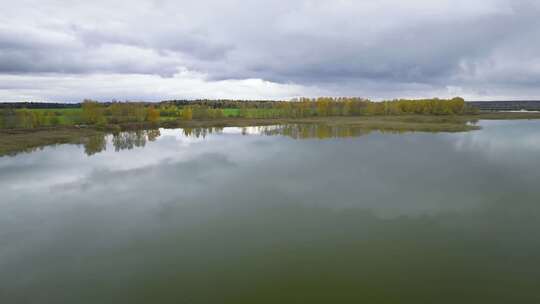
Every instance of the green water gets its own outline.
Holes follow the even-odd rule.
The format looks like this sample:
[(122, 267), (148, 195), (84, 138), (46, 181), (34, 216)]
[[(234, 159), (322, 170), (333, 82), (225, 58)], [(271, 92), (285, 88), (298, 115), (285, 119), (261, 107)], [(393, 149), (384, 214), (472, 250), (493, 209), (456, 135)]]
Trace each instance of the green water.
[(484, 121), (480, 131), (451, 134), (408, 133), (400, 134), (295, 126), (237, 129), (166, 130), (128, 133), (91, 139), (84, 145), (60, 145), (0, 159), (0, 303), (540, 303), (540, 121)]

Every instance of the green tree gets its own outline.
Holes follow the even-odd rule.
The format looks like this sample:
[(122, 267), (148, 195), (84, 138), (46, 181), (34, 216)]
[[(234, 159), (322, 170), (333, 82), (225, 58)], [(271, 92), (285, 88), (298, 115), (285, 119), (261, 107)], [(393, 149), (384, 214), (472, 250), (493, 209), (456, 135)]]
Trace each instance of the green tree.
[(15, 110), (15, 117), (16, 127), (19, 128), (26, 129), (30, 129), (34, 127), (34, 117), (30, 111), (26, 109)]
[(192, 108), (189, 106), (185, 107), (184, 107), (182, 111), (182, 119), (185, 120), (192, 120), (193, 116)]
[(82, 106), (82, 119), (84, 123), (91, 124), (95, 124), (103, 118), (103, 111), (102, 107), (97, 101), (89, 100), (88, 99), (83, 101)]
[(51, 126), (56, 126), (60, 125), (60, 120), (58, 116), (54, 115), (50, 116), (49, 116), (48, 120), (48, 124)]
[(239, 110), (238, 115), (239, 117), (243, 118), (247, 118), (249, 114), (248, 111), (247, 107), (244, 105), (242, 105)]

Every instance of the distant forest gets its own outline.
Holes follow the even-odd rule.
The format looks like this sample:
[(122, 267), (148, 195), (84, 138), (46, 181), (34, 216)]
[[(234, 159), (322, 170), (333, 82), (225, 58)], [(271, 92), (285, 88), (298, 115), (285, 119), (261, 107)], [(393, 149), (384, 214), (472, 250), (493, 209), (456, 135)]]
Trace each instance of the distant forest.
[(482, 111), (518, 111), (522, 110), (535, 111), (540, 111), (540, 101), (524, 100), (519, 101), (485, 101), (467, 102)]
[[(215, 100), (205, 99), (200, 99), (196, 100), (165, 100), (157, 103), (145, 102), (138, 102), (145, 106), (156, 105), (154, 106), (169, 105), (173, 105), (181, 107), (198, 105), (213, 108), (235, 108), (239, 109), (243, 106), (259, 108), (265, 108), (270, 107), (269, 105), (282, 102), (273, 100), (242, 100), (220, 99)], [(540, 100), (521, 100), (517, 101), (470, 101), (465, 103), (471, 105), (482, 111), (517, 111), (521, 110), (540, 111)], [(0, 109), (54, 109), (77, 108), (81, 108), (82, 103), (69, 103), (47, 102), (12, 102), (10, 103), (0, 103)], [(107, 107), (117, 102), (103, 102), (102, 104)]]
[[(129, 101), (117, 102), (119, 101), (105, 102), (100, 102), (103, 106), (107, 107), (117, 103), (134, 103), (141, 104), (145, 106), (152, 106), (150, 105), (158, 106), (165, 105), (188, 106), (192, 105), (205, 106), (215, 108), (239, 108), (243, 105), (247, 106), (257, 104), (261, 105), (278, 103), (283, 101), (271, 100), (242, 100), (220, 99), (213, 100), (207, 99), (199, 99), (195, 100), (166, 100), (159, 102)], [(81, 108), (83, 102), (71, 103), (47, 102), (0, 102), (0, 109), (52, 109), (75, 108)]]
[(80, 108), (82, 103), (66, 103), (44, 102), (10, 102), (8, 103), (0, 103), (0, 109), (54, 109), (75, 108)]

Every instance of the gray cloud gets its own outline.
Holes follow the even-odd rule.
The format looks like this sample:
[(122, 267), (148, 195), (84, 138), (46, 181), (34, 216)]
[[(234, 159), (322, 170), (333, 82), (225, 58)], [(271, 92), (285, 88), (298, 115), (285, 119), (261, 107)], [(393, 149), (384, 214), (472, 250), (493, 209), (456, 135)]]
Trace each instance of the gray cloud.
[[(4, 83), (0, 92), (0, 100), (21, 98), (70, 100), (83, 97), (76, 85), (43, 91), (37, 83), (33, 90), (23, 83), (34, 83), (46, 76), (52, 84), (77, 79), (96, 82), (79, 85), (82, 90), (103, 87), (103, 79), (124, 79), (122, 86), (112, 86), (109, 82), (104, 92), (84, 92), (85, 96), (95, 94), (104, 98), (125, 98), (157, 96), (187, 98), (208, 97), (233, 97), (237, 95), (278, 98), (325, 93), (329, 95), (359, 95), (376, 98), (464, 95), (469, 98), (526, 97), (537, 96), (540, 77), (540, 5), (532, 0), (435, 1), (417, 0), (404, 2), (395, 0), (369, 1), (292, 1), (266, 0), (260, 1), (218, 0), (182, 1), (155, 0), (134, 3), (125, 1), (76, 2), (68, 7), (63, 1), (23, 1), (12, 4), (0, 13), (0, 80)], [(186, 73), (198, 84), (191, 87), (172, 85), (170, 79), (185, 77)], [(152, 77), (151, 86), (125, 89), (138, 83), (141, 76)], [(224, 81), (236, 87), (227, 91), (208, 91)], [(244, 83), (250, 79), (261, 79), (260, 83)], [(24, 77), (24, 81), (13, 81), (14, 76)], [(161, 83), (161, 91), (154, 88)]]

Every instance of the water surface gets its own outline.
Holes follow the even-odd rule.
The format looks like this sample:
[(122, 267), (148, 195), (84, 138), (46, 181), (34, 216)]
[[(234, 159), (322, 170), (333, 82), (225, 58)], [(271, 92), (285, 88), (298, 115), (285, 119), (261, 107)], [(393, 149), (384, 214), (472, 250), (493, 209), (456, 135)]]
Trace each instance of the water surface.
[(84, 145), (60, 145), (0, 159), (0, 299), (6, 303), (357, 303), (364, 301), (375, 303), (539, 303), (540, 243), (540, 121), (481, 121), (482, 130), (464, 133), (416, 133), (396, 134), (314, 126), (277, 126), (261, 128), (189, 129), (140, 131), (92, 138)]

